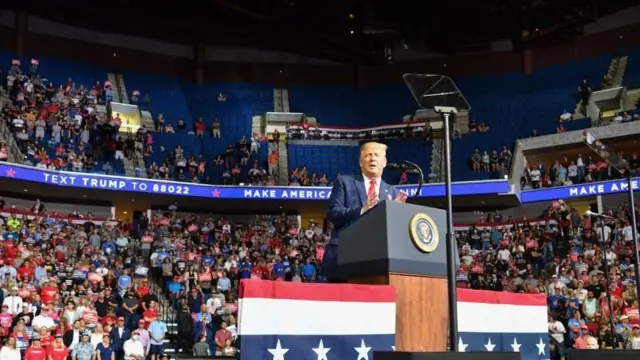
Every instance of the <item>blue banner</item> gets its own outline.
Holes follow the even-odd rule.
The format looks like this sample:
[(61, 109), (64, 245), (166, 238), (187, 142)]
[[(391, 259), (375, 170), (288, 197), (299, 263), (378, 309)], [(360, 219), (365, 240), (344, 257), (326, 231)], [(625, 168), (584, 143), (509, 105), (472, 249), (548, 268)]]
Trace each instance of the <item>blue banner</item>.
[[(84, 173), (51, 171), (44, 171), (32, 167), (17, 165), (0, 164), (0, 177), (10, 178), (58, 186), (92, 189), (186, 196), (209, 198), (232, 199), (268, 199), (291, 200), (325, 200), (329, 198), (331, 191), (330, 187), (260, 187), (238, 186), (218, 186), (179, 182), (175, 182)], [(489, 181), (456, 183), (452, 184), (452, 195), (462, 195), (502, 194), (509, 192), (509, 184), (507, 180), (493, 180)], [(401, 190), (410, 196), (431, 197), (440, 197), (445, 195), (444, 184), (425, 184), (417, 195), (417, 185), (397, 186)]]
[[(557, 200), (558, 199), (564, 199), (613, 194), (628, 191), (627, 180), (624, 179), (601, 182), (567, 186), (547, 189), (527, 190), (521, 192), (521, 202), (526, 203)], [(632, 178), (632, 187), (634, 191), (638, 189), (638, 184), (640, 178)]]

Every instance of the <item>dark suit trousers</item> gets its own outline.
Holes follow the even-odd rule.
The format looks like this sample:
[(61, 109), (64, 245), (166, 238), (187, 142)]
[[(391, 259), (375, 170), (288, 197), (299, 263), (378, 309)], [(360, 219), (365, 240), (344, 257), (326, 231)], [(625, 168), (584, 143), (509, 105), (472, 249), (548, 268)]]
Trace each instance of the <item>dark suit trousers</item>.
[(321, 268), (321, 272), (326, 278), (329, 283), (345, 283), (346, 279), (338, 270), (338, 252), (339, 248), (338, 245), (329, 244), (326, 248), (323, 258)]

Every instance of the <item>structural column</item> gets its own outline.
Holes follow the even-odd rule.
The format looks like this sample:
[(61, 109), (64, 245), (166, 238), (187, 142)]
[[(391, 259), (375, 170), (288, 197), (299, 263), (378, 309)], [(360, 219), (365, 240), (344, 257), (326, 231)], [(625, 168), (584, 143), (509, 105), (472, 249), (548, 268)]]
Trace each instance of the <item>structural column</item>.
[(25, 55), (25, 48), (26, 36), (28, 32), (28, 28), (29, 16), (27, 12), (22, 10), (17, 13), (15, 18), (14, 35), (14, 51), (17, 57), (19, 58)]
[(522, 60), (522, 69), (523, 73), (528, 75), (532, 73), (533, 71), (533, 67), (532, 52), (531, 48), (527, 47), (525, 47), (521, 54)]
[(207, 46), (200, 42), (194, 46), (195, 74), (194, 79), (197, 84), (204, 84), (204, 66), (206, 59), (206, 47)]

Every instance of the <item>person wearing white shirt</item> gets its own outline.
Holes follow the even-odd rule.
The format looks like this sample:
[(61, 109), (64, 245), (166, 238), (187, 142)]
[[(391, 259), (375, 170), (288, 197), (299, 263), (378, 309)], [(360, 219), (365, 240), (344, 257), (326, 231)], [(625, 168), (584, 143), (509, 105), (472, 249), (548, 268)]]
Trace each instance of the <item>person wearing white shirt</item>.
[(48, 331), (52, 331), (54, 330), (56, 326), (53, 320), (53, 319), (43, 312), (41, 312), (41, 314), (37, 316), (33, 319), (32, 324), (33, 329), (39, 333), (41, 329), (45, 329)]
[(595, 231), (597, 235), (597, 239), (598, 241), (602, 241), (603, 237), (603, 231), (604, 233), (604, 242), (606, 243), (610, 241), (611, 233), (611, 228), (607, 226), (603, 226), (598, 224), (595, 228)]
[(625, 242), (631, 242), (633, 239), (632, 225), (626, 225), (622, 230), (622, 232), (623, 238)]
[(139, 335), (138, 331), (134, 331), (130, 339), (125, 342), (123, 346), (124, 354), (124, 360), (141, 360), (144, 356), (144, 349), (142, 343), (138, 339)]
[(21, 355), (20, 351), (17, 347), (16, 340), (14, 337), (9, 337), (7, 340), (7, 344), (0, 349), (0, 360), (21, 360)]
[(563, 324), (559, 321), (555, 320), (550, 316), (549, 317), (548, 328), (551, 335), (558, 343), (563, 344), (564, 342), (564, 335), (566, 332), (566, 330)]
[(14, 316), (22, 311), (23, 300), (18, 294), (18, 288), (14, 286), (11, 290), (11, 296), (5, 298), (2, 304), (8, 306), (9, 313)]
[(1, 267), (0, 268), (0, 278), (4, 279), (7, 273), (8, 274), (9, 274), (11, 279), (15, 279), (15, 278), (17, 274), (17, 270), (13, 267), (9, 265), (6, 264)]
[(206, 305), (209, 313), (214, 314), (216, 313), (217, 309), (221, 307), (222, 305), (221, 301), (217, 298), (218, 297), (213, 296), (206, 301)]

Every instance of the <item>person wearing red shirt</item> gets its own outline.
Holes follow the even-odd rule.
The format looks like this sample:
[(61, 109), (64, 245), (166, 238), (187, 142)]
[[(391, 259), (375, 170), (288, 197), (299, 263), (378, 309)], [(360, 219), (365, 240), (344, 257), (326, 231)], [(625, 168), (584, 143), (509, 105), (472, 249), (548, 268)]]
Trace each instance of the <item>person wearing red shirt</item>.
[(32, 341), (32, 345), (27, 349), (25, 353), (24, 360), (45, 360), (47, 355), (45, 349), (41, 345), (41, 340), (39, 335), (34, 335)]
[(44, 352), (48, 352), (48, 350), (52, 345), (54, 341), (54, 337), (48, 332), (46, 328), (42, 328), (39, 333), (39, 334), (41, 341), (41, 347), (46, 351)]
[(5, 241), (3, 252), (5, 258), (5, 262), (10, 265), (14, 264), (14, 260), (17, 256), (17, 249), (14, 245), (12, 241)]
[(259, 264), (257, 265), (252, 267), (251, 269), (251, 273), (250, 278), (253, 279), (262, 279), (263, 277), (263, 267)]
[(19, 275), (24, 278), (26, 276), (33, 276), (34, 274), (34, 267), (32, 267), (30, 260), (25, 260), (22, 266), (20, 266), (17, 270), (18, 275)]
[(143, 312), (143, 317), (145, 321), (145, 328), (148, 329), (148, 328), (152, 322), (156, 320), (159, 314), (159, 309), (158, 311), (157, 305), (155, 301), (151, 301), (149, 304), (149, 308)]
[(143, 279), (142, 284), (142, 285), (138, 287), (137, 291), (139, 296), (143, 296), (148, 295), (150, 291), (148, 283), (148, 279)]
[(59, 293), (59, 289), (54, 279), (52, 279), (42, 288), (41, 293), (41, 297), (42, 303), (47, 304), (52, 301), (55, 294)]
[(68, 348), (64, 345), (63, 341), (62, 334), (56, 334), (55, 339), (53, 343), (47, 350), (47, 354), (51, 360), (66, 360), (69, 355)]

